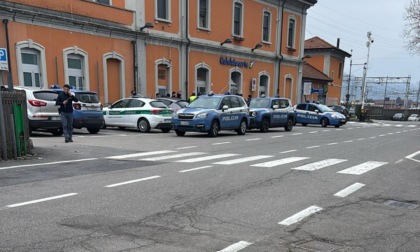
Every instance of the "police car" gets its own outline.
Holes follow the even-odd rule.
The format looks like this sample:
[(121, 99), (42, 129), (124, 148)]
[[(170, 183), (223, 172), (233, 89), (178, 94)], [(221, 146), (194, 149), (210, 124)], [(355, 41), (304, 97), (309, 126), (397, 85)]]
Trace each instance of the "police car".
[(202, 95), (200, 96), (185, 108), (178, 111), (172, 116), (172, 123), (175, 131), (178, 136), (184, 136), (187, 131), (194, 132), (207, 132), (209, 136), (214, 137), (218, 135), (220, 130), (235, 130), (240, 136), (245, 134), (249, 123), (248, 108), (243, 98), (236, 95), (214, 95), (211, 91), (208, 95)]
[(249, 108), (250, 108), (250, 129), (255, 128), (259, 129), (262, 132), (268, 132), (269, 128), (280, 127), (284, 127), (285, 131), (291, 131), (295, 120), (295, 114), (290, 100), (285, 98), (255, 98), (251, 100)]
[(117, 101), (110, 106), (103, 109), (104, 118), (105, 122), (104, 127), (111, 126), (116, 126), (121, 129), (130, 128), (136, 128), (141, 132), (148, 132), (152, 129), (159, 129), (165, 133), (169, 132), (171, 129), (171, 124), (172, 110), (166, 106), (163, 102), (152, 99), (144, 98), (126, 98)]
[(305, 126), (308, 124), (321, 124), (322, 127), (326, 127), (329, 125), (333, 125), (337, 128), (346, 123), (346, 117), (340, 113), (334, 111), (330, 108), (324, 105), (315, 103), (302, 103), (296, 105), (295, 113), (296, 115), (296, 123), (299, 123)]

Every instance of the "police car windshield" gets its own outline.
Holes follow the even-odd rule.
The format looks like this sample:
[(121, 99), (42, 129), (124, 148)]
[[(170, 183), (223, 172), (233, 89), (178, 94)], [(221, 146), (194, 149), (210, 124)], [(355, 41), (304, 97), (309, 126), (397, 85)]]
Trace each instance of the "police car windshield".
[(190, 104), (189, 105), (188, 107), (191, 108), (196, 108), (213, 109), (217, 109), (220, 101), (221, 99), (221, 97), (199, 97)]
[(262, 99), (256, 98), (258, 99), (252, 99), (249, 107), (252, 108), (268, 108), (269, 106), (270, 100), (268, 99)]
[(320, 104), (318, 105), (317, 105), (319, 109), (323, 112), (333, 112), (335, 111), (330, 108), (324, 105)]

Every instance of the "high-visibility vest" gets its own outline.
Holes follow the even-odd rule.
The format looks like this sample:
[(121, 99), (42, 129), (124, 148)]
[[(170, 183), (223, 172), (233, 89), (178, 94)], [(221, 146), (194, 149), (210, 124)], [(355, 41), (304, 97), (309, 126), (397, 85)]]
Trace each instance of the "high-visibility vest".
[(189, 102), (195, 101), (194, 100), (198, 97), (193, 95), (189, 97)]

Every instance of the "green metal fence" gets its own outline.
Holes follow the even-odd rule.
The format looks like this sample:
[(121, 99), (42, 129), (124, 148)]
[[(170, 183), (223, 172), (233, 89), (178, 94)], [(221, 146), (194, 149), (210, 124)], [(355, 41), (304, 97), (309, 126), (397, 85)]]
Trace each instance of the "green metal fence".
[[(5, 140), (0, 133), (0, 160), (15, 158), (24, 156), (31, 152), (31, 148), (29, 134), (29, 127), (27, 111), (26, 95), (24, 91), (16, 91), (1, 91), (4, 121), (0, 120), (0, 130), (5, 128)], [(7, 148), (2, 148), (4, 146)]]

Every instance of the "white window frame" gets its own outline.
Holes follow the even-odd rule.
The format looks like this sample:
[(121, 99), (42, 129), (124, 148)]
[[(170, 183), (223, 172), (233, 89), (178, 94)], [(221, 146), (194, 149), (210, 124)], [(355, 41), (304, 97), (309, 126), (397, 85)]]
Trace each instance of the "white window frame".
[(165, 65), (168, 69), (168, 84), (166, 88), (167, 89), (167, 93), (171, 94), (172, 92), (172, 66), (171, 61), (168, 60), (164, 58), (163, 59), (159, 59), (155, 61), (155, 90), (153, 94), (153, 96), (157, 93), (159, 92), (159, 88), (158, 71), (158, 66), (162, 64)]
[(63, 60), (64, 74), (64, 78), (65, 84), (69, 83), (68, 62), (68, 55), (70, 54), (74, 54), (78, 55), (82, 57), (82, 69), (84, 77), (85, 88), (86, 90), (90, 90), (89, 65), (88, 54), (88, 53), (82, 49), (81, 49), (76, 46), (72, 46), (74, 47), (70, 47), (63, 49)]
[(232, 84), (231, 76), (233, 72), (237, 72), (240, 73), (241, 78), (240, 79), (240, 88), (238, 88), (238, 93), (242, 94), (243, 93), (242, 89), (243, 91), (243, 75), (244, 75), (242, 70), (240, 68), (236, 67), (235, 68), (231, 68), (229, 71), (229, 76), (228, 78), (229, 82), (229, 86), (227, 91), (229, 91), (230, 93), (231, 87), (231, 82)]
[[(96, 2), (100, 4), (102, 4), (106, 5), (108, 4), (101, 3), (97, 1), (99, 0), (93, 0)], [(107, 0), (109, 1), (109, 5), (112, 6), (112, 0)]]
[[(294, 49), (295, 49), (296, 39), (296, 28), (297, 24), (296, 17), (294, 16), (289, 16), (288, 18), (287, 35), (287, 48)], [(290, 20), (292, 20), (294, 21), (293, 34), (291, 35), (290, 33)], [(290, 36), (292, 36), (292, 45), (289, 45), (289, 40)]]
[[(244, 7), (245, 9), (244, 2), (241, 0), (235, 0), (233, 1), (232, 16), (232, 36), (235, 37), (243, 38), (244, 26)], [(240, 4), (241, 6), (241, 11), (240, 28), (240, 34), (235, 34), (234, 31), (235, 23), (234, 25), (235, 17), (235, 4)]]
[(125, 59), (122, 55), (117, 53), (115, 51), (111, 52), (110, 52), (103, 55), (103, 70), (104, 90), (104, 103), (107, 104), (109, 103), (108, 96), (109, 95), (108, 91), (108, 76), (107, 71), (108, 73), (107, 64), (107, 60), (110, 59), (115, 59), (119, 61), (120, 61), (119, 69), (120, 73), (119, 80), (120, 78), (120, 97), (121, 99), (125, 97), (126, 97), (126, 93), (125, 72)]
[[(272, 24), (271, 20), (272, 18), (272, 14), (269, 10), (265, 9), (264, 11), (263, 9), (262, 22), (262, 42), (267, 44), (271, 44), (271, 28)], [(264, 40), (264, 21), (265, 13), (268, 13), (269, 17), (268, 22), (268, 40)]]
[(261, 87), (260, 79), (262, 76), (266, 76), (267, 78), (267, 85), (265, 93), (266, 97), (269, 97), (270, 95), (270, 82), (271, 78), (269, 73), (267, 71), (263, 71), (258, 74), (258, 84), (257, 93), (259, 96), (260, 92), (260, 85)]
[(155, 0), (155, 20), (170, 23), (172, 22), (171, 17), (171, 0), (164, 0), (166, 1), (167, 9), (167, 14), (166, 12), (167, 18), (165, 19), (159, 18), (158, 15), (158, 0)]
[(200, 21), (200, 0), (197, 0), (197, 25), (198, 29), (200, 29), (210, 31), (211, 29), (211, 0), (207, 0), (207, 27), (205, 27), (201, 26)]
[(45, 49), (41, 44), (34, 42), (30, 39), (27, 39), (29, 40), (17, 42), (15, 46), (16, 52), (17, 67), (18, 75), (19, 85), (24, 86), (23, 65), (21, 56), (23, 48), (24, 49), (30, 49), (38, 51), (40, 57), (39, 60), (40, 60), (39, 64), (41, 76), (40, 81), (41, 79), (41, 84), (40, 82), (41, 87), (45, 87), (45, 85), (48, 85), (47, 72), (46, 62)]
[(197, 84), (198, 82), (197, 77), (197, 73), (198, 69), (202, 68), (207, 69), (208, 73), (208, 77), (206, 85), (206, 88), (207, 92), (211, 90), (211, 81), (212, 71), (210, 66), (204, 62), (203, 62), (196, 65), (195, 66), (195, 85), (194, 90), (197, 90), (198, 85)]

